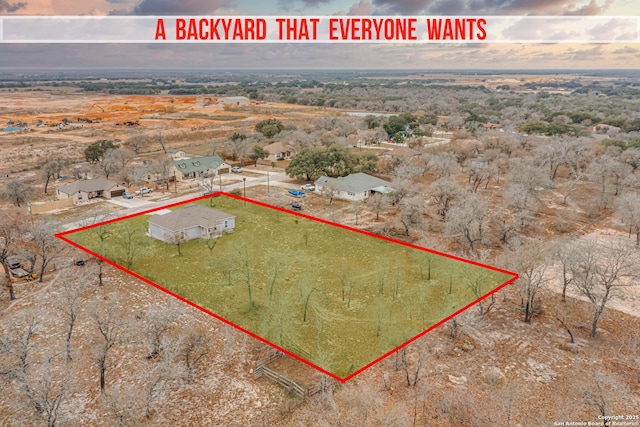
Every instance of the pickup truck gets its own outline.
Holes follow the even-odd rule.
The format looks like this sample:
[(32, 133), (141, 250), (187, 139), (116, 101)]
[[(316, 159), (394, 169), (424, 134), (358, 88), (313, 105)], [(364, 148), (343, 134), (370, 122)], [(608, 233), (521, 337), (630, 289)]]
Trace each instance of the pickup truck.
[(32, 281), (37, 279), (38, 275), (35, 273), (30, 274), (25, 270), (21, 268), (16, 268), (18, 269), (13, 269), (11, 270), (11, 274), (14, 278), (18, 279), (22, 279), (28, 281)]
[(16, 278), (23, 278), (29, 276), (29, 273), (25, 270), (22, 268), (13, 268), (15, 269), (11, 269), (11, 275)]

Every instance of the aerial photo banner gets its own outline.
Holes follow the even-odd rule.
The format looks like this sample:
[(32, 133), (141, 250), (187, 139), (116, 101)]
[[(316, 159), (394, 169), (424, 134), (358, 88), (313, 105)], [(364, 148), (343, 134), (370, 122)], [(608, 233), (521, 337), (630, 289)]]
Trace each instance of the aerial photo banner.
[(0, 43), (296, 43), (564, 43), (640, 43), (640, 17), (622, 16), (483, 16), (451, 17), (419, 16), (166, 16), (159, 17), (121, 16), (1, 16), (0, 21)]

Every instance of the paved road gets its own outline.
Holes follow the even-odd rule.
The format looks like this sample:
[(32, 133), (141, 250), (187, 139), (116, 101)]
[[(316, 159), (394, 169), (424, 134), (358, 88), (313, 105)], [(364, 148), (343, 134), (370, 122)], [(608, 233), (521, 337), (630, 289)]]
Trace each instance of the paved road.
[[(154, 199), (143, 197), (136, 197), (132, 199), (117, 198), (104, 201), (126, 208), (97, 218), (98, 223), (109, 219), (118, 218), (169, 204), (185, 201), (204, 194), (204, 190), (199, 189), (193, 192), (175, 197), (168, 195), (159, 199)], [(228, 192), (237, 189), (265, 184), (269, 181), (269, 183), (279, 187), (284, 185), (280, 181), (290, 178), (286, 173), (269, 173), (267, 176), (266, 171), (264, 176), (256, 177), (246, 177), (246, 182), (242, 181), (226, 185), (222, 185), (222, 191)], [(66, 224), (61, 228), (68, 230), (92, 224), (95, 218), (90, 218)], [(217, 185), (213, 191), (219, 191), (220, 189)], [(243, 177), (240, 174), (234, 176)]]

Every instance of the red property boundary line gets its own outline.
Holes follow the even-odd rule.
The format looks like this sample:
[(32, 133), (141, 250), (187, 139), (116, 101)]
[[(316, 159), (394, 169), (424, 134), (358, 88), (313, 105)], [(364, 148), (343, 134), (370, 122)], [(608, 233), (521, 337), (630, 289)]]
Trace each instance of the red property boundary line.
[[(227, 324), (325, 374), (342, 383), (347, 381), (433, 330), (474, 305), (502, 289), (519, 278), (517, 273), (469, 260), (453, 255), (418, 246), (408, 243), (329, 221), (243, 197), (223, 192), (214, 193), (150, 209), (124, 216), (70, 230), (55, 234), (56, 237), (77, 248), (138, 279), (195, 308)], [(248, 330), (239, 326), (167, 289), (136, 273), (68, 239), (66, 235), (105, 225), (161, 210), (209, 198), (223, 196), (232, 198), (282, 212), (340, 228), (422, 251), (431, 253), (512, 276), (513, 277), (485, 295), (472, 302), (400, 345), (344, 378), (340, 377), (263, 338)]]

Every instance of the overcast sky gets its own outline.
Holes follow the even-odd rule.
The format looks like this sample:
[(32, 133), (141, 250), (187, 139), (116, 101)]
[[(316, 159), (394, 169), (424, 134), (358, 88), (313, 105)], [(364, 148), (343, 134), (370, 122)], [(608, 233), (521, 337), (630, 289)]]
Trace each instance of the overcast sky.
[[(457, 69), (543, 69), (640, 68), (640, 44), (626, 44), (558, 45), (538, 44), (521, 45), (507, 44), (461, 45), (443, 44), (439, 45), (317, 44), (208, 44), (72, 45), (0, 44), (0, 68), (64, 68), (243, 69)], [(637, 0), (381, 0), (82, 0), (28, 0), (22, 1), (0, 0), (0, 14), (7, 15), (307, 15), (544, 15), (637, 16), (639, 10)]]

